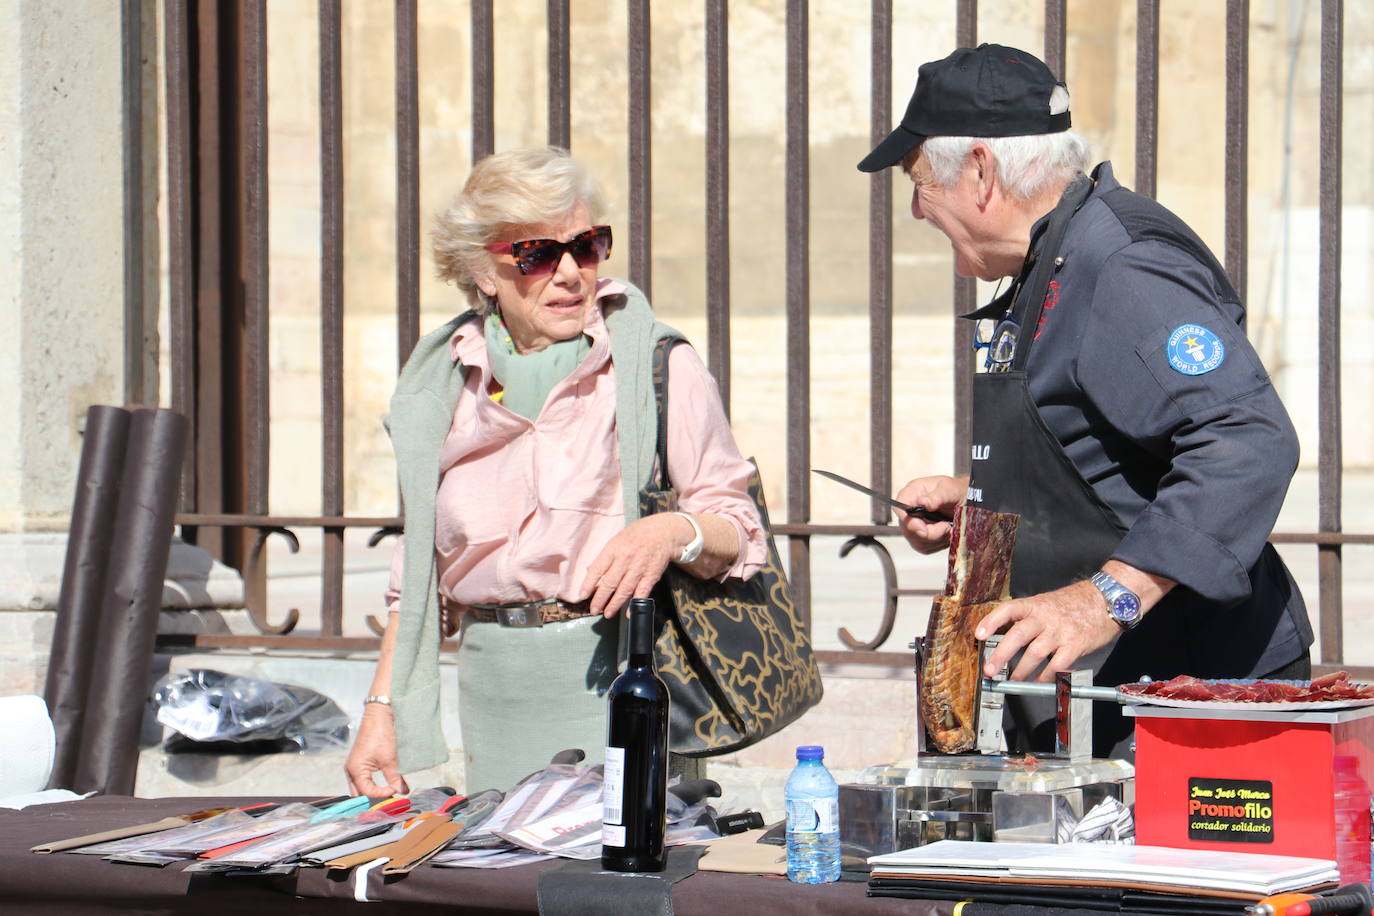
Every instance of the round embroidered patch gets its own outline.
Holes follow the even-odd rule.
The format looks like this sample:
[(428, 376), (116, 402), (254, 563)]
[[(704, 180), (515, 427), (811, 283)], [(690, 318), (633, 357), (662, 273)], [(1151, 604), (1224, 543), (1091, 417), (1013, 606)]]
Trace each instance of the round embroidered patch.
[(1200, 325), (1185, 324), (1175, 329), (1170, 335), (1166, 349), (1169, 364), (1174, 370), (1185, 375), (1196, 376), (1212, 371), (1221, 365), (1225, 356), (1225, 346), (1218, 336)]

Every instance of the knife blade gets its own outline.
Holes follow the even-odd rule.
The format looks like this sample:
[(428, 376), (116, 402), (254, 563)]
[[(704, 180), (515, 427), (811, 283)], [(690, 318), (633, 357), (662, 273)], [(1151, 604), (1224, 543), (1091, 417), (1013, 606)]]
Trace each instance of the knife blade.
[(911, 506), (840, 475), (827, 471), (813, 468), (812, 472), (881, 500), (909, 514), (930, 522), (951, 521), (949, 517), (921, 506)]

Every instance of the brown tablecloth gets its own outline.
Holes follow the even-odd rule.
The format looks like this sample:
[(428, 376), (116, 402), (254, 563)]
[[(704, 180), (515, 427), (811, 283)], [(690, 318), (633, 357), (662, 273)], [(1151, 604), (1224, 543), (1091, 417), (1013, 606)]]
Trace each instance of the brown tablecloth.
[[(69, 803), (38, 806), (18, 811), (0, 809), (0, 913), (59, 913), (74, 916), (96, 913), (198, 913), (204, 916), (285, 913), (303, 916), (357, 912), (383, 914), (436, 911), (477, 916), (537, 913), (536, 893), (539, 873), (554, 862), (492, 870), (439, 868), (425, 864), (399, 880), (383, 880), (377, 872), (370, 875), (367, 896), (378, 903), (356, 903), (352, 873), (333, 877), (323, 869), (302, 869), (288, 878), (250, 878), (186, 874), (180, 864), (159, 868), (110, 863), (96, 857), (67, 854), (35, 855), (28, 849), (41, 843), (155, 820), (162, 817), (205, 808), (249, 803), (249, 799), (201, 798), (144, 799), (106, 795)], [(953, 904), (866, 897), (864, 882), (846, 882), (824, 885), (794, 885), (781, 878), (700, 872), (672, 886), (676, 916), (858, 916), (902, 913), (908, 916), (950, 916)]]

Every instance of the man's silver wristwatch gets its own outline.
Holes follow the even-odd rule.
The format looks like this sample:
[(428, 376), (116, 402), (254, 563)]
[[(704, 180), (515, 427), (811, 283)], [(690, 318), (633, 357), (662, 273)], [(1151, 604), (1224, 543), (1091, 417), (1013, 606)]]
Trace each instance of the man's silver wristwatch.
[(1140, 599), (1135, 593), (1104, 572), (1099, 571), (1092, 576), (1090, 580), (1103, 596), (1106, 601), (1108, 615), (1124, 630), (1129, 630), (1138, 624), (1142, 618)]

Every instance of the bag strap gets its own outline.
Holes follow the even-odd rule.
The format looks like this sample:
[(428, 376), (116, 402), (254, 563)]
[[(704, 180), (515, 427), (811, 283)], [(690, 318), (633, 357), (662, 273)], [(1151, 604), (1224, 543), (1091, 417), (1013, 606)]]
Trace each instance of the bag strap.
[(678, 344), (687, 342), (683, 338), (668, 336), (660, 339), (655, 346), (651, 363), (651, 370), (656, 410), (656, 453), (659, 490), (669, 490), (667, 451), (668, 371), (669, 367), (669, 355), (672, 348)]

